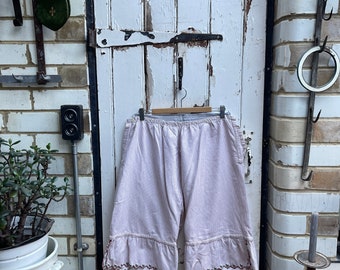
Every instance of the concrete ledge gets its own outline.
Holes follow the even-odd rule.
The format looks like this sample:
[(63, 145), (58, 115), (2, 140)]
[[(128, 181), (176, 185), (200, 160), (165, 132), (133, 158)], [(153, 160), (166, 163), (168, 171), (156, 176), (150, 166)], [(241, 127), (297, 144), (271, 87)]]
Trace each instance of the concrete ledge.
[[(304, 14), (315, 14), (316, 6), (317, 1), (315, 0), (303, 1), (289, 0), (286, 0), (282, 1), (277, 1), (277, 9), (275, 19), (279, 19), (283, 17), (291, 15)], [(338, 0), (328, 0), (328, 2), (326, 8), (326, 13), (330, 13), (331, 8), (333, 7), (333, 13), (337, 13), (338, 7), (339, 5)]]
[(338, 215), (339, 211), (339, 201), (340, 195), (339, 193), (323, 192), (316, 192), (310, 191), (296, 192), (289, 191), (279, 190), (273, 187), (272, 184), (269, 184), (269, 197), (268, 199), (274, 209), (280, 211), (284, 212), (307, 213), (317, 212), (322, 213), (326, 213)]
[(303, 190), (307, 187), (307, 183), (303, 181), (301, 181), (301, 168), (299, 167), (290, 167), (282, 166), (273, 162), (274, 161), (269, 161), (269, 178), (273, 186), (282, 189), (299, 190)]
[(275, 255), (268, 244), (267, 243), (266, 252), (266, 258), (269, 269), (278, 270), (282, 270), (286, 269), (293, 270), (304, 270), (304, 267), (296, 262), (293, 258), (286, 257), (282, 257), (276, 254)]
[[(286, 95), (272, 95), (272, 111), (271, 113), (275, 116), (288, 117), (301, 117), (306, 118), (307, 114), (308, 97), (306, 91), (306, 95), (299, 94), (299, 95), (288, 94)], [(339, 117), (340, 113), (340, 96), (322, 94), (317, 97), (315, 104), (315, 113), (322, 109), (322, 113), (321, 117), (328, 117), (326, 118), (335, 117)]]
[(275, 46), (282, 43), (291, 42), (298, 42), (302, 40), (306, 42), (308, 41), (312, 42), (313, 40), (314, 27), (315, 23), (315, 19), (304, 19), (298, 18), (300, 19), (292, 19), (288, 21), (283, 21), (274, 26), (274, 30), (273, 45)]
[[(295, 236), (279, 234), (275, 232), (269, 226), (268, 231), (268, 243), (273, 253), (283, 257), (289, 257), (293, 258), (295, 253), (300, 250), (308, 250), (309, 246), (309, 235), (303, 236)], [(317, 251), (321, 253), (330, 258), (335, 257), (336, 255), (337, 241), (336, 237), (330, 238), (322, 237), (318, 237), (317, 246)], [(275, 269), (281, 269), (280, 267)]]
[(268, 212), (267, 216), (268, 222), (273, 230), (279, 232), (283, 234), (297, 235), (301, 235), (306, 233), (306, 216), (304, 215), (293, 214), (287, 213), (279, 212), (273, 209), (273, 208), (270, 204), (266, 205), (268, 206), (267, 210)]
[[(276, 163), (286, 166), (302, 166), (304, 145), (302, 144), (276, 143), (271, 140), (270, 146), (270, 150), (271, 160)], [(309, 166), (317, 166), (332, 167), (336, 167), (340, 165), (340, 144), (317, 144), (313, 143), (311, 147), (310, 153)]]

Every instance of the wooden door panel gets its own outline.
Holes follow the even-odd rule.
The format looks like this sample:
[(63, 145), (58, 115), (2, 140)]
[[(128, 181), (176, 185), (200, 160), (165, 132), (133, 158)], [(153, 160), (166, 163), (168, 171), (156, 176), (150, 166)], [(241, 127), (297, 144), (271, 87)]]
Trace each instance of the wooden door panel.
[(174, 60), (174, 47), (170, 46), (162, 47), (159, 48), (148, 45), (146, 57), (146, 72), (147, 76), (146, 80), (147, 104), (146, 109), (155, 108), (172, 107), (174, 102)]
[[(130, 47), (102, 47), (97, 50), (98, 87), (101, 146), (104, 226), (103, 226), (105, 242), (108, 238), (115, 177), (113, 167), (119, 167), (122, 135), (126, 119), (137, 113), (140, 107), (147, 109), (178, 106), (188, 107), (205, 104), (217, 108), (221, 105), (225, 105), (228, 111), (236, 118), (246, 137), (250, 136), (250, 146), (254, 156), (250, 176), (253, 184), (247, 185), (255, 235), (258, 242), (261, 189), (260, 185), (261, 167), (261, 143), (262, 119), (260, 115), (262, 107), (262, 94), (264, 57), (265, 1), (259, 0), (255, 5), (253, 1), (223, 0), (128, 0), (124, 1), (112, 0), (95, 1), (96, 17), (96, 29), (117, 30), (147, 31), (155, 33), (173, 33), (188, 32), (221, 34), (224, 41), (197, 42), (149, 45), (134, 44)], [(183, 67), (182, 90), (178, 92), (178, 66), (177, 62), (179, 57), (183, 57)], [(179, 237), (180, 255), (183, 250), (183, 237)], [(181, 105), (181, 99), (187, 94)], [(124, 33), (121, 43), (124, 44)], [(137, 32), (134, 37), (142, 34)]]
[(136, 31), (143, 30), (144, 16), (144, 8), (143, 1), (139, 0), (127, 0), (123, 1), (117, 0), (111, 0), (111, 11), (112, 29), (119, 30), (134, 30)]
[(178, 26), (178, 31), (184, 31), (189, 28), (193, 28), (197, 31), (204, 33), (209, 33), (210, 25), (210, 2), (212, 1), (206, 0), (189, 0), (185, 1), (178, 1), (178, 16), (177, 20)]
[[(178, 44), (178, 57), (183, 57), (183, 90), (187, 91), (186, 96), (182, 103), (183, 107), (191, 107), (195, 105), (202, 106), (203, 104), (208, 105), (209, 101), (208, 89), (209, 85), (209, 78), (208, 67), (210, 55), (208, 42), (204, 41), (200, 42), (182, 43)], [(210, 0), (190, 0), (188, 1), (178, 1), (178, 9), (177, 28), (179, 32), (188, 32), (209, 33), (210, 25)], [(180, 100), (184, 97), (185, 93), (181, 92), (179, 95), (178, 99), (179, 107), (181, 104)]]
[[(146, 69), (147, 83), (146, 87), (147, 97), (147, 105), (146, 109), (165, 107), (172, 107), (174, 103), (174, 81), (175, 65), (174, 61), (175, 45), (167, 44), (161, 44), (163, 45), (150, 46), (146, 46)], [(162, 1), (154, 0), (146, 1), (145, 30), (156, 32), (169, 32), (175, 33), (176, 23), (176, 9), (174, 0), (166, 0)]]
[(243, 50), (243, 8), (242, 1), (212, 1), (211, 10), (211, 31), (214, 33), (219, 33), (223, 35), (223, 41), (210, 43), (211, 56), (210, 75), (210, 93), (211, 91), (210, 103), (212, 107), (217, 107), (220, 105), (225, 105), (228, 111), (236, 118), (240, 121), (242, 90)]
[[(208, 78), (209, 76), (207, 68), (209, 59), (208, 50), (208, 46), (192, 46), (184, 44), (178, 44), (178, 56), (183, 58), (183, 75), (182, 82), (183, 90), (178, 93), (178, 107), (191, 107), (195, 105), (201, 106), (204, 104), (209, 105), (208, 98), (209, 100), (208, 91)], [(186, 94), (186, 96), (182, 103), (181, 100)]]
[(161, 0), (163, 1), (155, 0), (150, 0), (146, 2), (147, 9), (146, 7), (146, 21), (147, 21), (145, 30), (149, 31), (170, 32), (176, 32), (176, 5), (175, 0)]
[(113, 77), (114, 79), (113, 84), (114, 98), (113, 102), (114, 106), (114, 118), (115, 140), (115, 148), (116, 166), (119, 166), (121, 154), (121, 148), (122, 136), (127, 116), (131, 116), (137, 113), (139, 108), (144, 107), (145, 99), (145, 83), (144, 76), (140, 76), (144, 73), (144, 66), (143, 49), (140, 47), (133, 47), (125, 50), (113, 50)]

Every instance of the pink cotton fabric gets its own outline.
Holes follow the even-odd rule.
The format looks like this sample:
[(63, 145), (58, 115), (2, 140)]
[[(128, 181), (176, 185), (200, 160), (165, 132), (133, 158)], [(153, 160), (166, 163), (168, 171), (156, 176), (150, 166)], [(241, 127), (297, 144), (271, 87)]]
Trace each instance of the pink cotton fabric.
[(103, 265), (104, 270), (121, 269), (145, 269), (176, 270), (178, 265), (178, 255), (177, 240), (180, 226), (183, 226), (185, 241), (184, 261), (186, 270), (239, 269), (257, 270), (255, 246), (252, 238), (244, 180), (244, 162), (245, 146), (240, 131), (229, 115), (224, 118), (216, 116), (207, 117), (186, 115), (157, 118), (146, 117), (144, 121), (140, 121), (138, 117), (127, 121), (124, 134), (121, 165), (118, 178), (111, 225), (110, 240), (104, 256)]

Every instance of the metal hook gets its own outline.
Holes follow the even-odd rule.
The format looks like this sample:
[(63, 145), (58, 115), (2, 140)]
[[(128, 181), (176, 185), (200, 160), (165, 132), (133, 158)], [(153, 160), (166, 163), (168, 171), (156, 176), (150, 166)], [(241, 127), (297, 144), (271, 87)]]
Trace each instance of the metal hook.
[(23, 83), (23, 76), (20, 76), (12, 74), (12, 76), (16, 81), (21, 83), (22, 81)]
[(330, 13), (327, 18), (325, 15), (325, 13), (327, 2), (327, 0), (324, 0), (323, 3), (323, 7), (322, 16), (323, 20), (328, 21), (330, 20), (333, 14), (333, 6)]
[(310, 172), (307, 177), (303, 177), (303, 175), (301, 175), (301, 180), (306, 181), (310, 181), (312, 177), (313, 173), (313, 171), (310, 171)]
[(317, 123), (320, 117), (321, 112), (321, 108), (317, 115), (315, 119), (311, 121), (313, 122), (311, 123)]
[(325, 50), (328, 38), (328, 36), (326, 36), (324, 41), (322, 45), (321, 47), (320, 45), (320, 49), (319, 53), (326, 51)]

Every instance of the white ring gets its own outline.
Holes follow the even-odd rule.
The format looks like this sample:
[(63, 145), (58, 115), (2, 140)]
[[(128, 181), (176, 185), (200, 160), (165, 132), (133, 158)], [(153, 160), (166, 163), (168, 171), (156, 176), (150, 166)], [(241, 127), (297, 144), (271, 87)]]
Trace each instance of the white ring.
[(338, 56), (334, 50), (328, 47), (324, 47), (324, 52), (328, 53), (332, 58), (335, 64), (335, 71), (333, 76), (331, 80), (325, 84), (321, 86), (317, 87), (319, 86), (314, 87), (308, 84), (305, 80), (303, 76), (303, 65), (308, 56), (315, 52), (321, 52), (323, 47), (319, 46), (315, 46), (307, 51), (305, 53), (301, 58), (298, 64), (297, 73), (299, 81), (304, 88), (310, 91), (317, 92), (321, 92), (326, 90), (330, 88), (336, 81), (337, 80), (340, 73), (340, 69), (339, 67), (340, 65)]

